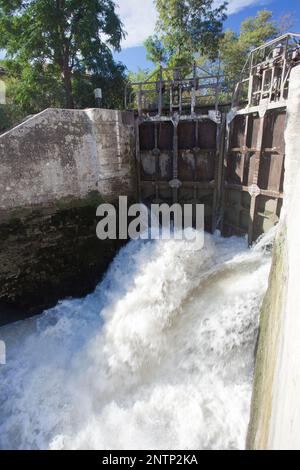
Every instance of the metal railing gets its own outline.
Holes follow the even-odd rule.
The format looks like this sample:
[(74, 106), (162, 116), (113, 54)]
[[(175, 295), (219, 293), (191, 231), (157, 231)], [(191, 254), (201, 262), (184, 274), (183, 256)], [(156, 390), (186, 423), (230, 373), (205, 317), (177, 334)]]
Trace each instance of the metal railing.
[(288, 94), (288, 82), (291, 68), (300, 62), (300, 34), (287, 33), (264, 44), (252, 50), (242, 71), (241, 78), (235, 89), (232, 102), (232, 108), (241, 107), (240, 103), (246, 100), (246, 107), (250, 108), (254, 107), (258, 107), (263, 104), (277, 106), (284, 105)]
[(166, 68), (160, 68), (152, 73), (145, 81), (128, 84), (125, 91), (125, 109), (138, 110), (139, 115), (147, 114), (166, 115), (180, 114), (194, 115), (199, 107), (208, 106), (214, 106), (217, 112), (221, 94), (226, 92), (226, 86), (224, 76), (218, 73), (212, 74), (208, 72), (200, 66), (195, 65), (191, 68), (184, 67)]

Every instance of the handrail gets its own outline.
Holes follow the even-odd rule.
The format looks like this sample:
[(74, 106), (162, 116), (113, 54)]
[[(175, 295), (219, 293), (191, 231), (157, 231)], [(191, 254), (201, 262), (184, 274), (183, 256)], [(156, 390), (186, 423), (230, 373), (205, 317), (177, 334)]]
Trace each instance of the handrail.
[[(300, 59), (300, 33), (286, 33), (263, 44), (251, 50), (243, 68), (232, 98), (232, 106), (235, 107), (239, 100), (239, 95), (246, 83), (248, 87), (248, 107), (259, 106), (262, 100), (269, 105), (281, 104), (286, 101), (288, 92), (287, 84), (292, 67), (299, 63)], [(266, 82), (270, 85), (266, 87)]]
[[(216, 73), (210, 73), (200, 65), (194, 64), (193, 66), (187, 67), (160, 67), (159, 69), (155, 69), (144, 81), (127, 83), (125, 89), (125, 107), (127, 110), (129, 104), (133, 103), (132, 99), (136, 94), (136, 99), (141, 103), (135, 103), (135, 107), (141, 108), (142, 104), (141, 101), (143, 96), (148, 95), (152, 92), (156, 94), (157, 98), (156, 99), (159, 110), (161, 111), (163, 104), (163, 96), (166, 96), (166, 88), (170, 90), (171, 96), (177, 87), (182, 85), (182, 91), (186, 91), (185, 86), (189, 85), (191, 93), (190, 99), (192, 108), (196, 97), (195, 92), (206, 89), (215, 89), (217, 96), (222, 86), (222, 82), (224, 81), (225, 75)], [(163, 74), (168, 74), (173, 71), (173, 78), (163, 78)], [(153, 80), (153, 76), (159, 74), (158, 80)], [(208, 97), (208, 94), (204, 93), (203, 97)], [(169, 98), (172, 102), (173, 96)], [(216, 96), (216, 102), (218, 101), (218, 97)]]
[(251, 51), (250, 54), (252, 54), (257, 51), (261, 49), (263, 49), (269, 47), (274, 44), (284, 39), (293, 38), (299, 38), (300, 40), (300, 33), (286, 33), (282, 35), (269, 41), (269, 42), (262, 44), (264, 45), (259, 46)]

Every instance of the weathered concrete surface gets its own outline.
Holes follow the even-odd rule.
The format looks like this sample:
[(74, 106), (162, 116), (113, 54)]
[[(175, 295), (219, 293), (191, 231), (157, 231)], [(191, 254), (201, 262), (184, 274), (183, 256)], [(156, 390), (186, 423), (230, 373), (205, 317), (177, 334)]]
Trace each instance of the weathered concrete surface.
[(6, 209), (52, 202), (66, 196), (84, 197), (91, 191), (98, 190), (106, 200), (115, 200), (119, 194), (133, 196), (135, 189), (132, 167), (133, 162), (132, 155), (134, 147), (134, 122), (132, 113), (110, 110), (93, 109), (84, 111), (76, 110), (47, 109), (41, 113), (29, 119), (12, 130), (0, 136), (0, 209)]
[(101, 241), (95, 236), (97, 220), (95, 216), (96, 208), (101, 201), (98, 194), (92, 194), (83, 199), (71, 199), (61, 200), (56, 204), (35, 206), (34, 210), (23, 208), (10, 213), (8, 218), (3, 218), (0, 227), (0, 325), (13, 320), (37, 313), (56, 304), (57, 300), (72, 296), (80, 297), (93, 290), (121, 245), (118, 241), (111, 240)]
[(248, 446), (253, 449), (300, 449), (300, 287), (300, 236), (299, 232), (300, 226), (300, 66), (293, 68), (291, 73), (289, 95), (287, 110), (287, 125), (285, 134), (286, 146), (285, 180), (284, 189), (285, 196), (281, 220), (281, 226), (274, 250), (274, 260), (270, 278), (270, 284), (262, 310), (261, 331), (256, 366), (255, 381), (252, 406), (252, 415), (249, 429)]
[(96, 208), (102, 201), (116, 203), (119, 195), (125, 195), (135, 201), (134, 144), (134, 123), (132, 114), (118, 111), (96, 109), (81, 111), (48, 109), (0, 137), (0, 324), (33, 314), (53, 305), (60, 299), (70, 296), (80, 296), (92, 291), (120, 246), (118, 241), (99, 241), (96, 236)]
[(287, 274), (286, 253), (286, 228), (284, 224), (278, 231), (274, 245), (273, 252), (273, 258), (269, 281), (269, 285), (261, 309), (258, 346), (256, 356), (256, 363), (252, 397), (251, 416), (248, 432), (247, 441), (247, 449), (268, 449), (268, 444), (273, 394), (275, 370), (278, 353), (278, 345), (286, 295), (286, 278)]
[(285, 186), (286, 199), (284, 205), (287, 230), (286, 236), (287, 254), (287, 267), (288, 277), (286, 285), (286, 300), (282, 325), (280, 331), (279, 349), (273, 390), (273, 401), (268, 444), (269, 449), (300, 449), (300, 65), (292, 71), (290, 89), (290, 94), (288, 106), (288, 123), (286, 131), (287, 155)]

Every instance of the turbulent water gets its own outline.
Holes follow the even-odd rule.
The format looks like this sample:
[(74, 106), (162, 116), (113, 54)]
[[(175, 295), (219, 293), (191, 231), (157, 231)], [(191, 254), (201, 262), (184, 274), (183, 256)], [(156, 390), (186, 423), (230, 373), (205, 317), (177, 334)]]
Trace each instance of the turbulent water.
[(245, 241), (237, 238), (228, 239), (207, 235), (204, 248), (195, 252), (191, 243), (183, 241), (131, 241), (116, 257), (106, 275), (93, 294), (79, 300), (65, 300), (41, 316), (0, 329), (0, 338), (6, 341), (7, 366), (0, 366), (0, 448), (7, 449), (228, 449), (244, 448), (249, 414), (255, 345), (257, 332), (259, 307), (266, 288), (271, 256), (265, 248), (272, 238), (270, 233), (253, 250), (247, 250)]

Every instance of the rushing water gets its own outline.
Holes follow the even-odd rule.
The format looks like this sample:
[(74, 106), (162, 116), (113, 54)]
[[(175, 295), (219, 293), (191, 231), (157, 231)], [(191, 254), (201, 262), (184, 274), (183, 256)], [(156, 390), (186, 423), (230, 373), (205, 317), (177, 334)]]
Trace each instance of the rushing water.
[(266, 288), (271, 256), (265, 247), (273, 237), (269, 233), (253, 250), (247, 250), (245, 240), (234, 238), (228, 239), (207, 235), (203, 251), (193, 251), (191, 243), (182, 241), (132, 241), (116, 257), (106, 275), (93, 294), (79, 300), (65, 300), (41, 316), (0, 329), (0, 339), (5, 339), (7, 351), (7, 366), (0, 366), (0, 448), (20, 449), (228, 449), (244, 447), (249, 414), (255, 345), (257, 332), (259, 307)]

